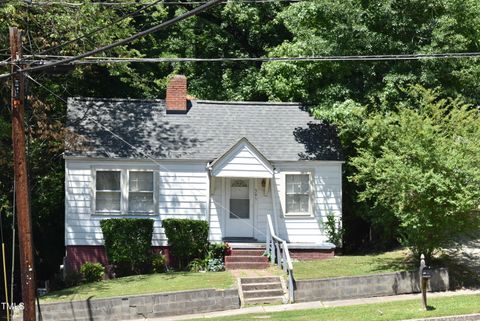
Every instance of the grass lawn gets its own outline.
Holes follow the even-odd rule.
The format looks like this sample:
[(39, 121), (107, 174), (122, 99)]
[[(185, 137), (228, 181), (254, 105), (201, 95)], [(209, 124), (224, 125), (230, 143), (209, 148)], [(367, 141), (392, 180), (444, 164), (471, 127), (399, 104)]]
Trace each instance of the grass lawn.
[(171, 273), (155, 274), (125, 277), (111, 280), (81, 285), (53, 292), (41, 298), (41, 302), (80, 300), (90, 298), (100, 298), (151, 293), (188, 290), (207, 288), (214, 288), (223, 289), (232, 287), (233, 283), (232, 275), (228, 272), (210, 272), (204, 273), (182, 272), (173, 272)]
[(405, 270), (411, 270), (410, 259), (408, 250), (398, 250), (381, 254), (371, 255), (362, 255), (352, 256), (348, 255), (342, 256), (337, 256), (331, 259), (320, 260), (316, 261), (304, 261), (294, 262), (294, 275), (297, 280), (302, 279), (322, 278), (374, 274)]
[(244, 315), (210, 319), (208, 320), (248, 321), (257, 319), (280, 320), (306, 321), (317, 320), (340, 321), (390, 321), (419, 318), (466, 314), (480, 313), (480, 295), (464, 295), (460, 296), (436, 298), (429, 299), (430, 311), (424, 311), (420, 309), (421, 304), (419, 300), (413, 300), (351, 306), (326, 308), (283, 312)]

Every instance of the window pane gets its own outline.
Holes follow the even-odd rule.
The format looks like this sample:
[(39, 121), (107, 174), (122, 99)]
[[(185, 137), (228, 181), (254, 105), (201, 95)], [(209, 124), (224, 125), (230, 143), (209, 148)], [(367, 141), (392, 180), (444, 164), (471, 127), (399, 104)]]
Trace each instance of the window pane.
[(96, 197), (96, 211), (100, 212), (109, 211), (120, 211), (120, 197), (121, 193), (119, 192), (98, 192), (97, 190)]
[(309, 193), (309, 176), (307, 175), (299, 175), (300, 179), (301, 186), (300, 188), (300, 192), (306, 194), (304, 193)]
[(298, 200), (296, 200), (296, 195), (286, 195), (286, 209), (287, 213), (294, 212), (299, 212), (299, 207)]
[(131, 192), (129, 195), (129, 212), (154, 212), (154, 206), (153, 193), (144, 193), (146, 192), (141, 193)]
[(240, 179), (233, 179), (231, 182), (231, 187), (248, 187), (248, 180)]
[(299, 175), (286, 175), (286, 193), (285, 197), (286, 203), (286, 213), (309, 213), (309, 195), (310, 191), (309, 182), (309, 174), (301, 174)]
[(230, 218), (233, 219), (238, 219), (236, 218), (244, 219), (248, 219), (249, 217), (249, 199), (230, 199)]
[(299, 199), (299, 212), (309, 212), (309, 196), (307, 195), (298, 195)]
[(287, 178), (290, 176), (287, 176), (286, 188), (286, 192), (289, 194), (293, 194), (294, 192), (294, 187), (295, 183), (290, 179)]
[(309, 191), (309, 175), (305, 174), (301, 174), (303, 175), (286, 175), (286, 191), (288, 194), (297, 193), (308, 193)]
[(142, 191), (153, 191), (153, 172), (135, 172), (131, 171), (130, 173), (129, 171), (129, 190), (133, 192)]
[(237, 180), (232, 180), (231, 183), (230, 198), (235, 199), (248, 199), (249, 197), (249, 184), (248, 180), (243, 180), (235, 179)]
[(96, 174), (96, 187), (97, 191), (102, 190), (120, 190), (120, 172), (118, 171), (97, 171)]

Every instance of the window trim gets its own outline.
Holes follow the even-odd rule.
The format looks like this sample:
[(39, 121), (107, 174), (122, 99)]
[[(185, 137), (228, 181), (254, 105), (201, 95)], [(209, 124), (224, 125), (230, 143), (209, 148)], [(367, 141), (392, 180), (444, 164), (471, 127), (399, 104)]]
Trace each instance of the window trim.
[[(101, 215), (106, 214), (121, 214), (122, 210), (122, 194), (123, 196), (122, 185), (123, 177), (121, 170), (111, 169), (97, 169), (92, 173), (94, 174), (93, 179), (93, 193), (94, 197), (92, 200), (93, 213)], [(98, 171), (103, 172), (101, 171), (110, 172), (120, 172), (120, 190), (119, 188), (120, 196), (120, 210), (111, 210), (97, 211), (96, 207), (97, 197), (97, 192), (96, 183), (97, 173)], [(108, 192), (107, 190), (103, 190), (100, 192)], [(118, 192), (116, 189), (114, 192)]]
[[(154, 170), (146, 169), (127, 169), (126, 172), (126, 194), (125, 198), (126, 206), (126, 213), (130, 215), (152, 215), (156, 214), (157, 210), (157, 190), (158, 192), (157, 185), (157, 175), (156, 175)], [(151, 172), (153, 175), (153, 191), (144, 193), (153, 193), (153, 202), (154, 210), (150, 212), (134, 211), (130, 211), (129, 208), (129, 201), (130, 191), (129, 187), (130, 177), (130, 172)]]
[[(280, 199), (282, 208), (283, 216), (286, 217), (313, 217), (314, 215), (313, 211), (314, 205), (314, 197), (315, 193), (313, 181), (313, 177), (312, 170), (303, 170), (301, 171), (289, 171), (281, 172), (281, 191)], [(308, 175), (309, 190), (308, 197), (309, 202), (308, 207), (308, 212), (293, 212), (287, 213), (286, 198), (286, 179), (287, 175)]]
[[(113, 167), (105, 166), (91, 166), (92, 181), (91, 182), (91, 211), (92, 215), (101, 216), (147, 216), (158, 215), (158, 195), (159, 191), (158, 184), (159, 181), (158, 176), (158, 170), (153, 168), (142, 168), (111, 166)], [(139, 172), (138, 171), (153, 172), (153, 190), (154, 212), (130, 212), (128, 208), (129, 184), (129, 171)], [(120, 201), (120, 211), (96, 211), (96, 175), (97, 171), (115, 171), (120, 172), (120, 188), (121, 192)]]

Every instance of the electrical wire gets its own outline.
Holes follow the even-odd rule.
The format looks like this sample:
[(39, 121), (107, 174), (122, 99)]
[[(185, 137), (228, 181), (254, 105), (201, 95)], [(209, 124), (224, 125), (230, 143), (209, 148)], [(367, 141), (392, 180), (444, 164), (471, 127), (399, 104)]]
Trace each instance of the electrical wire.
[(158, 0), (146, 5), (139, 9), (129, 13), (125, 15), (103, 27), (98, 28), (81, 36), (58, 45), (47, 49), (37, 54), (32, 56), (38, 56), (43, 55), (54, 50), (61, 48), (85, 38), (107, 29), (114, 25), (115, 25), (128, 18), (133, 17), (145, 10), (162, 2), (164, 0)]
[(198, 14), (222, 2), (224, 0), (212, 0), (187, 12), (157, 25), (126, 38), (122, 39), (110, 44), (84, 53), (76, 56), (59, 61), (50, 63), (43, 65), (21, 69), (13, 73), (4, 74), (0, 75), (0, 79), (8, 78), (15, 74), (29, 72), (44, 70), (56, 66), (67, 64), (74, 61), (100, 53), (119, 46), (127, 44), (137, 39), (160, 30), (170, 26), (176, 23)]
[[(444, 53), (422, 54), (377, 55), (341, 56), (311, 56), (289, 57), (234, 57), (212, 58), (133, 58), (111, 57), (86, 57), (81, 60), (76, 60), (68, 64), (75, 65), (102, 64), (131, 63), (159, 63), (182, 62), (269, 62), (278, 61), (282, 62), (303, 61), (381, 61), (404, 60), (444, 59), (480, 58), (480, 52), (469, 52), (465, 53)], [(27, 60), (23, 61), (28, 64), (46, 64), (51, 63), (51, 60), (35, 61), (29, 61), (28, 58), (33, 56), (25, 55)], [(69, 59), (73, 57), (72, 56), (36, 56), (40, 58)]]

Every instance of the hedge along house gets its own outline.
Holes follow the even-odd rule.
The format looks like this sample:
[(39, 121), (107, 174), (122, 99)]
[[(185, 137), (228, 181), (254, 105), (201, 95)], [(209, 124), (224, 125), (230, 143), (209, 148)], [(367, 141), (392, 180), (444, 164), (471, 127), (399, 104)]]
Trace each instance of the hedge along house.
[(66, 214), (65, 221), (66, 269), (75, 270), (86, 261), (98, 261), (106, 265), (100, 220), (119, 217), (150, 218), (154, 220), (152, 247), (168, 249), (168, 242), (162, 228), (162, 220), (168, 218), (188, 218), (208, 221), (210, 228), (209, 237), (212, 242), (231, 241), (237, 246), (265, 242), (267, 227), (267, 214), (271, 214), (276, 234), (289, 242), (293, 257), (320, 258), (333, 255), (334, 245), (327, 242), (323, 224), (329, 212), (340, 220), (342, 212), (342, 154), (335, 128), (314, 119), (297, 103), (234, 102), (193, 100), (187, 98), (187, 79), (183, 76), (175, 76), (168, 85), (166, 100), (149, 100), (74, 98), (68, 99), (68, 125), (77, 143), (68, 147), (65, 153)]

